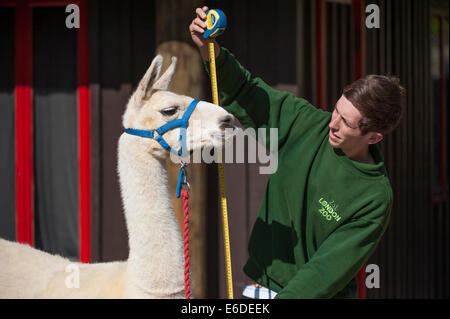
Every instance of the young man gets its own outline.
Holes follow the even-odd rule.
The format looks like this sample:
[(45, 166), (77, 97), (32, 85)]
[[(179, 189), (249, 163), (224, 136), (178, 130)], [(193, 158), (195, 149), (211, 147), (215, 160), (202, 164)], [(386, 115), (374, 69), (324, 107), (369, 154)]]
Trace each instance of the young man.
[[(357, 287), (355, 276), (374, 251), (388, 225), (393, 201), (392, 192), (379, 148), (376, 144), (396, 127), (400, 120), (406, 92), (395, 77), (370, 75), (353, 83), (345, 88), (332, 113), (321, 111), (305, 100), (288, 93), (274, 90), (260, 79), (251, 77), (250, 73), (241, 66), (227, 49), (221, 48), (215, 43), (217, 72), (221, 106), (236, 116), (243, 126), (255, 128), (264, 127), (278, 129), (278, 170), (270, 177), (249, 242), (249, 258), (243, 271), (259, 284), (277, 293), (276, 298), (357, 298)], [(193, 41), (197, 45), (204, 60), (209, 60), (207, 42), (201, 37), (206, 26), (204, 21), (207, 7), (196, 9), (197, 16), (189, 27)], [(266, 145), (271, 145), (267, 137)]]

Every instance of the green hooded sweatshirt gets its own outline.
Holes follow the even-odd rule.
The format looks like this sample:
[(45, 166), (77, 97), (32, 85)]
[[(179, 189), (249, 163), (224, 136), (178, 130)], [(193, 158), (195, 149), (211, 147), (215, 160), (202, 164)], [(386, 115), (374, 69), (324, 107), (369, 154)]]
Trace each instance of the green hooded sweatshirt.
[[(274, 142), (278, 142), (278, 169), (270, 176), (248, 245), (249, 257), (243, 271), (258, 283), (278, 293), (276, 298), (357, 298), (356, 275), (373, 253), (388, 225), (393, 201), (392, 192), (379, 147), (373, 144), (369, 149), (376, 164), (368, 164), (352, 161), (341, 151), (332, 147), (328, 141), (331, 113), (317, 109), (306, 100), (289, 93), (274, 90), (259, 78), (253, 78), (224, 47), (216, 60), (217, 77), (221, 106), (235, 116), (245, 128), (266, 128), (265, 144), (268, 149)], [(269, 128), (278, 128), (277, 141), (270, 141)], [(209, 63), (204, 62), (208, 73)]]

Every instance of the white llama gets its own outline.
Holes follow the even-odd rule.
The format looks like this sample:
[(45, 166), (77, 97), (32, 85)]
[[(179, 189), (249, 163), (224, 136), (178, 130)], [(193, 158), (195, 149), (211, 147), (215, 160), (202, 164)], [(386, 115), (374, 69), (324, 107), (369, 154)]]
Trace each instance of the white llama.
[[(67, 259), (40, 251), (29, 246), (0, 239), (0, 298), (184, 298), (184, 261), (182, 237), (176, 222), (169, 192), (167, 172), (165, 162), (169, 153), (154, 139), (136, 136), (124, 133), (119, 139), (118, 154), (118, 167), (124, 210), (129, 237), (129, 257), (127, 261), (92, 264), (73, 263)], [(167, 90), (175, 70), (176, 58), (172, 58), (172, 63), (164, 74), (159, 78), (162, 62), (162, 56), (156, 56), (128, 103), (123, 119), (123, 127), (141, 130), (152, 130), (181, 117), (193, 100), (189, 97), (174, 94)], [(209, 103), (200, 101), (189, 119), (189, 125), (186, 132), (188, 151), (212, 145), (220, 146), (225, 133), (225, 128), (232, 127), (233, 117), (221, 108)], [(162, 135), (164, 139), (175, 150), (179, 147), (180, 128), (175, 128)], [(79, 269), (79, 288), (73, 282)], [(193, 130), (202, 133), (194, 137)]]

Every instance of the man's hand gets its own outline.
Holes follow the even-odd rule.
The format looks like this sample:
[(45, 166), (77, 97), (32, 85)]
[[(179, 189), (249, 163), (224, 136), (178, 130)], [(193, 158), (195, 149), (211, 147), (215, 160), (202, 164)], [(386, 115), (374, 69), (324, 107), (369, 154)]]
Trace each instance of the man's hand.
[[(204, 60), (209, 61), (209, 55), (208, 44), (209, 40), (203, 38), (203, 34), (207, 26), (205, 21), (206, 19), (206, 14), (205, 12), (209, 10), (208, 7), (205, 6), (201, 8), (197, 8), (195, 12), (196, 13), (196, 17), (192, 22), (189, 27), (190, 32), (192, 40), (196, 44), (199, 49), (201, 55)], [(214, 42), (215, 50), (215, 57), (217, 58), (220, 53), (220, 48), (215, 40)]]

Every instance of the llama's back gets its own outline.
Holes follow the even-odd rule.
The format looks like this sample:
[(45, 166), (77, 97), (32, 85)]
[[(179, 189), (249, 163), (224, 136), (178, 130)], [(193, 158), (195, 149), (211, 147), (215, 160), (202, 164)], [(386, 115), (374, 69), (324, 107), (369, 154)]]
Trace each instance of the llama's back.
[(0, 239), (0, 298), (126, 298), (125, 280), (126, 272), (126, 262), (117, 262), (93, 264), (83, 264), (58, 256), (49, 254), (26, 245)]
[[(112, 262), (108, 263), (86, 264), (75, 263), (70, 267), (70, 273), (64, 271), (55, 273), (49, 285), (40, 297), (45, 298), (78, 298), (89, 299), (94, 298), (98, 299), (105, 298), (111, 299), (122, 298), (127, 298), (126, 279), (126, 262)], [(77, 270), (72, 266), (78, 267)], [(80, 280), (76, 283), (78, 277)]]
[(0, 238), (0, 298), (35, 298), (44, 290), (55, 273), (60, 269), (64, 269), (66, 264), (70, 263), (69, 260), (59, 256), (55, 256), (38, 250), (27, 245), (9, 241)]

